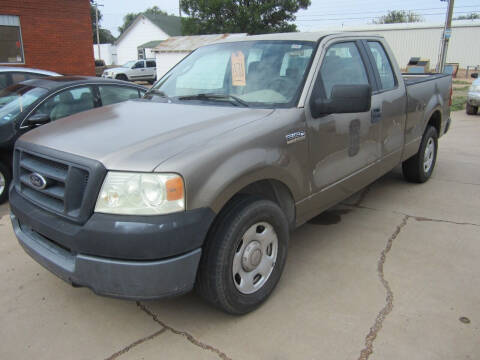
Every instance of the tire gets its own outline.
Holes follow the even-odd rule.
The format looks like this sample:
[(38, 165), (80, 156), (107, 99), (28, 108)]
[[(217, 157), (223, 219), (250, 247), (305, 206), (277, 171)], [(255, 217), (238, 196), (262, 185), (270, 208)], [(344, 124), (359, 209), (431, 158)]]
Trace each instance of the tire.
[(438, 134), (436, 129), (432, 126), (428, 126), (423, 136), (418, 153), (402, 163), (403, 174), (406, 180), (410, 182), (423, 183), (429, 179), (435, 167), (438, 150)]
[(466, 113), (472, 115), (476, 115), (478, 111), (478, 106), (473, 106), (467, 103), (466, 106)]
[[(240, 196), (233, 199), (231, 203), (220, 213), (208, 235), (200, 263), (196, 284), (196, 290), (207, 301), (228, 313), (238, 315), (250, 312), (260, 306), (270, 295), (280, 279), (286, 260), (289, 235), (288, 222), (285, 215), (278, 205), (272, 201), (252, 196)], [(258, 234), (265, 234), (262, 241)], [(263, 275), (258, 274), (262, 271)]]
[(7, 166), (2, 162), (0, 162), (0, 204), (4, 203), (8, 198), (8, 191), (11, 180), (11, 173), (9, 167)]
[(124, 81), (128, 81), (128, 77), (124, 74), (118, 74), (116, 77), (116, 79)]

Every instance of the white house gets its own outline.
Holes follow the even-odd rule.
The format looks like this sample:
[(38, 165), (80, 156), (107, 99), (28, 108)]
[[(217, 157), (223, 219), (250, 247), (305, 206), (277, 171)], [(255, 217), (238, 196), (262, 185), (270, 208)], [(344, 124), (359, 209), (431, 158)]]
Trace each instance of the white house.
[(122, 64), (128, 61), (137, 59), (144, 56), (143, 49), (138, 49), (139, 46), (148, 42), (155, 41), (164, 40), (172, 36), (177, 36), (181, 35), (181, 22), (179, 17), (168, 15), (162, 15), (140, 14), (124, 32), (120, 36), (115, 43), (116, 47), (117, 59), (118, 64)]
[(199, 47), (227, 38), (247, 35), (243, 33), (237, 33), (235, 34), (216, 34), (202, 35), (180, 36), (172, 37), (158, 43), (158, 45), (151, 50), (156, 54), (157, 74), (157, 79), (159, 79), (182, 59)]

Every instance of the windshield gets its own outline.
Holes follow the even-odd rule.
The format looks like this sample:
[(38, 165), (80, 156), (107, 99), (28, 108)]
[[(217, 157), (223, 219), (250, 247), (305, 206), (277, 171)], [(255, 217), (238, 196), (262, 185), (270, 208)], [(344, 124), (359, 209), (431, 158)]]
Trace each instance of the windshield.
[(175, 101), (220, 101), (233, 106), (290, 107), (296, 105), (316, 44), (312, 42), (298, 41), (247, 41), (217, 44), (199, 48), (181, 62), (162, 78), (151, 90), (151, 94), (160, 94)]
[(5, 123), (14, 119), (21, 113), (27, 110), (28, 106), (32, 104), (42, 96), (48, 92), (47, 89), (17, 84), (0, 91), (0, 124)]
[(121, 67), (130, 68), (137, 62), (134, 60), (130, 61), (129, 61), (122, 65), (123, 66)]

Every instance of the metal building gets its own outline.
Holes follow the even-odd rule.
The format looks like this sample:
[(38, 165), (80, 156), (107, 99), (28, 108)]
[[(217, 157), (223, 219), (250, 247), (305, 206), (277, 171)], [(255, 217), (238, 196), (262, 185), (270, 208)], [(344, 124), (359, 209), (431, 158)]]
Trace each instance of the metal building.
[[(439, 55), (441, 38), (443, 31), (443, 24), (419, 23), (411, 23), (405, 24), (376, 24), (352, 27), (344, 27), (340, 29), (324, 28), (317, 30), (338, 31), (359, 31), (379, 34), (385, 37), (393, 51), (400, 67), (405, 69), (408, 62), (411, 57), (418, 57), (430, 59), (431, 68), (435, 68), (437, 64)], [(459, 63), (461, 68), (480, 65), (480, 20), (464, 20), (452, 22), (452, 33), (449, 46), (447, 60), (448, 63)]]

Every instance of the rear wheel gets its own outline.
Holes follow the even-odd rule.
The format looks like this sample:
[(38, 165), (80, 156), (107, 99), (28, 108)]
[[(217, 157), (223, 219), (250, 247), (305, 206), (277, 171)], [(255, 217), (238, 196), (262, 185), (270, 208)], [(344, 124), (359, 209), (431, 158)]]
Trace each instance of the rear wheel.
[(128, 77), (124, 74), (118, 74), (116, 77), (116, 79), (126, 81), (128, 81)]
[(469, 105), (467, 102), (466, 107), (466, 113), (472, 115), (473, 115), (477, 114), (478, 110), (478, 106), (475, 106)]
[(6, 201), (8, 197), (8, 190), (11, 180), (11, 174), (10, 170), (4, 163), (0, 162), (0, 204)]
[(219, 216), (207, 239), (199, 269), (196, 287), (199, 294), (209, 302), (229, 313), (236, 314), (245, 314), (255, 309), (268, 298), (278, 282), (282, 273), (286, 259), (289, 234), (288, 227), (288, 222), (283, 212), (277, 204), (271, 201), (251, 196), (243, 196), (235, 199)]
[(403, 174), (406, 180), (411, 182), (422, 183), (429, 179), (435, 167), (438, 147), (438, 137), (437, 130), (432, 126), (428, 126), (423, 136), (418, 153), (409, 159), (403, 162), (402, 165)]

